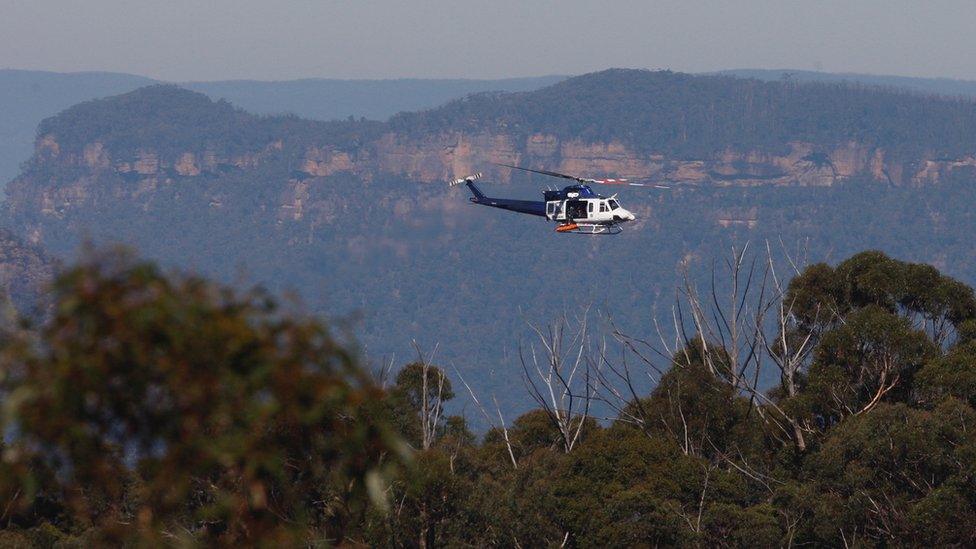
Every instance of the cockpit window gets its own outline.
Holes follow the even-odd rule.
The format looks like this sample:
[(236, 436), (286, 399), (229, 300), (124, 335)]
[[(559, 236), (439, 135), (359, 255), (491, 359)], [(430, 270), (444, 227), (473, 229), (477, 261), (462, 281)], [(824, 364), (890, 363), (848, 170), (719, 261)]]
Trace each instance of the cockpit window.
[(611, 211), (616, 209), (620, 207), (616, 200), (610, 200), (608, 201), (610, 208)]

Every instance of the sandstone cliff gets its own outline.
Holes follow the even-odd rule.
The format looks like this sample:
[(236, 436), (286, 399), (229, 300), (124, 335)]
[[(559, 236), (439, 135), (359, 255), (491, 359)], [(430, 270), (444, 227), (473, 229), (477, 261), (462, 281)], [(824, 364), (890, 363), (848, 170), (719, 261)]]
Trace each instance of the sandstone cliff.
[[(535, 132), (525, 139), (503, 134), (453, 132), (413, 140), (390, 132), (358, 148), (331, 145), (302, 147), (295, 170), (275, 172), (266, 185), (280, 189), (276, 215), (281, 220), (301, 221), (318, 198), (311, 193), (310, 180), (348, 172), (366, 181), (387, 176), (405, 177), (422, 183), (440, 183), (457, 176), (482, 170), (491, 181), (510, 182), (513, 172), (496, 164), (518, 164), (589, 176), (614, 176), (679, 186), (829, 186), (851, 181), (880, 183), (896, 186), (924, 186), (976, 170), (976, 155), (953, 158), (892, 158), (884, 149), (851, 142), (825, 150), (811, 143), (790, 142), (786, 154), (730, 148), (719, 154), (701, 158), (676, 158), (660, 153), (642, 154), (618, 141), (589, 143)], [(132, 154), (116, 154), (99, 141), (87, 142), (78, 153), (66, 151), (53, 135), (43, 135), (37, 140), (34, 167), (8, 185), (8, 207), (13, 211), (60, 219), (71, 209), (91, 207), (101, 194), (127, 198), (144, 207), (159, 188), (191, 182), (207, 190), (231, 168), (238, 174), (256, 170), (283, 150), (282, 139), (273, 139), (264, 148), (225, 158), (210, 150), (187, 150), (168, 156), (147, 148)], [(214, 190), (209, 196), (209, 206), (220, 209), (226, 189)], [(46, 167), (62, 175), (54, 180), (34, 177)], [(40, 241), (37, 224), (25, 233), (33, 241)]]
[[(432, 184), (481, 170), (490, 181), (511, 182), (512, 172), (495, 164), (517, 164), (591, 177), (623, 177), (682, 187), (828, 187), (844, 183), (915, 187), (976, 176), (976, 105), (875, 90), (809, 86), (795, 87), (735, 79), (637, 71), (608, 71), (573, 79), (533, 93), (481, 95), (429, 111), (399, 115), (387, 123), (362, 121), (314, 122), (285, 117), (257, 117), (186, 90), (159, 86), (76, 106), (41, 124), (35, 152), (25, 171), (7, 186), (7, 209), (18, 229), (32, 242), (45, 242), (46, 220), (70, 222), (71, 212), (93, 212), (108, 199), (129, 201), (132, 208), (150, 213), (155, 196), (193, 194), (195, 201), (215, 210), (248, 200), (241, 187), (265, 194), (258, 210), (277, 223), (329, 223), (335, 214), (322, 201), (323, 180), (345, 173), (364, 184), (389, 177)], [(726, 213), (715, 215), (716, 225), (754, 227), (759, 221), (753, 212)], [(533, 179), (539, 186), (559, 182)]]
[(385, 173), (406, 176), (422, 182), (444, 181), (460, 175), (481, 171), (500, 181), (510, 181), (511, 171), (494, 165), (498, 163), (526, 165), (584, 176), (617, 176), (668, 184), (728, 186), (781, 185), (804, 186), (827, 186), (856, 179), (900, 186), (936, 183), (958, 171), (976, 169), (976, 155), (967, 155), (956, 158), (891, 158), (884, 149), (853, 142), (827, 148), (804, 142), (789, 142), (787, 154), (775, 154), (758, 150), (736, 150), (733, 146), (718, 154), (696, 158), (678, 158), (662, 153), (641, 153), (618, 141), (586, 142), (577, 139), (561, 140), (557, 136), (538, 133), (523, 139), (503, 134), (468, 134), (456, 132), (429, 137), (422, 140), (406, 139), (394, 134), (387, 134), (363, 151), (348, 151), (341, 148), (308, 149), (303, 171), (312, 176), (325, 176), (341, 171), (349, 171), (374, 177)]

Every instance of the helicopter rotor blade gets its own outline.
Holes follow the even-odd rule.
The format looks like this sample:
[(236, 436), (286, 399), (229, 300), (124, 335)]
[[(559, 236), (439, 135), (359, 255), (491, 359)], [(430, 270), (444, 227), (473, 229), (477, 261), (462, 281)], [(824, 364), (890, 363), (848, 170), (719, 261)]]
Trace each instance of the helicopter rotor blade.
[(643, 183), (631, 182), (627, 179), (623, 178), (611, 178), (603, 179), (583, 178), (551, 171), (533, 169), (512, 165), (500, 163), (495, 163), (497, 165), (519, 170), (555, 177), (572, 180), (584, 184), (619, 185), (624, 185), (640, 187), (649, 187), (661, 189), (669, 189), (672, 187), (663, 185), (651, 183)]
[(519, 170), (555, 177), (572, 180), (583, 183), (591, 181), (590, 180), (556, 172), (544, 170), (539, 170), (501, 163), (495, 163), (497, 165)]
[(599, 184), (610, 185), (622, 185), (640, 187), (648, 187), (660, 189), (670, 189), (670, 186), (653, 183), (645, 183), (631, 182), (626, 179), (605, 179), (603, 180), (590, 180), (590, 182)]

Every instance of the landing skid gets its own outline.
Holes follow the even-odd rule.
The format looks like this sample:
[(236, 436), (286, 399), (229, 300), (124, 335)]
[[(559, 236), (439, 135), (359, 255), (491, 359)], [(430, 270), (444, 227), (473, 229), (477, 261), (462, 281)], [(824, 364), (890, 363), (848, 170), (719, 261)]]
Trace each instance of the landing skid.
[(565, 223), (557, 226), (556, 231), (562, 233), (569, 233), (595, 235), (614, 235), (622, 232), (622, 228), (618, 225), (614, 224), (610, 225), (606, 224), (578, 223)]

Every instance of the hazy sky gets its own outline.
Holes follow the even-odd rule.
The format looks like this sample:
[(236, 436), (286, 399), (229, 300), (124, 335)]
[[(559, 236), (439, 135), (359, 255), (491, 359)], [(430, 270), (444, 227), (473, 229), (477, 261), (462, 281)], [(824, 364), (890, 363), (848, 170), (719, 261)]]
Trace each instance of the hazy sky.
[(259, 0), (159, 0), (152, 2), (109, 0), (0, 0), (0, 67), (62, 71), (103, 70), (135, 73), (169, 80), (284, 79), (307, 77), (359, 78), (420, 77), (494, 77), (580, 73), (611, 67), (669, 68), (688, 72), (733, 68), (786, 68), (976, 79), (976, 1), (849, 0), (845, 1), (619, 1), (575, 0), (466, 2), (462, 0), (395, 1)]

